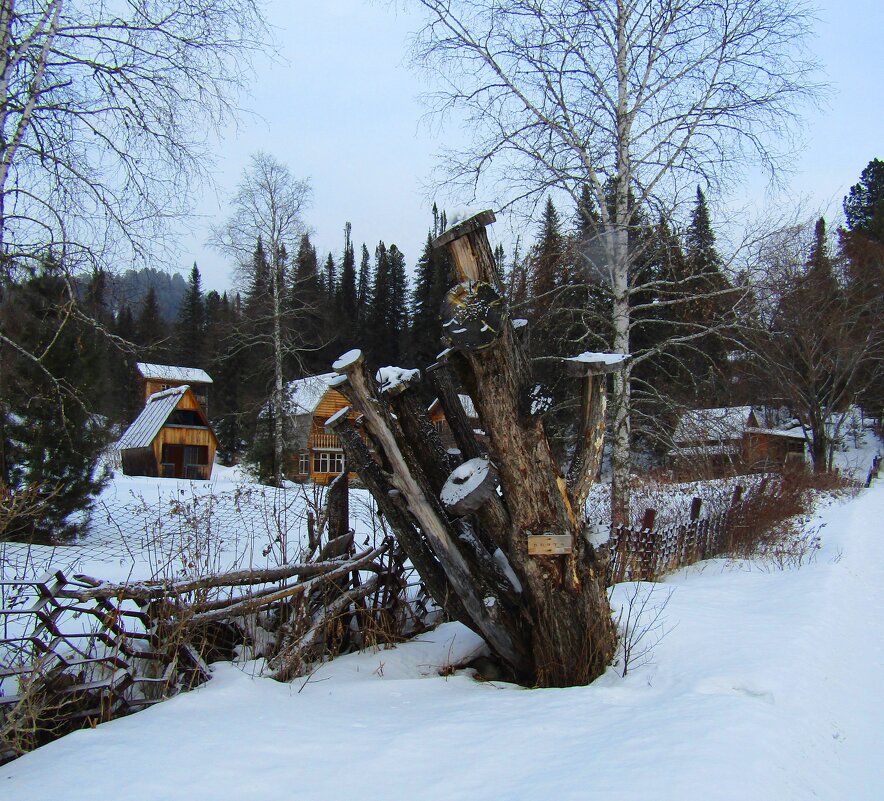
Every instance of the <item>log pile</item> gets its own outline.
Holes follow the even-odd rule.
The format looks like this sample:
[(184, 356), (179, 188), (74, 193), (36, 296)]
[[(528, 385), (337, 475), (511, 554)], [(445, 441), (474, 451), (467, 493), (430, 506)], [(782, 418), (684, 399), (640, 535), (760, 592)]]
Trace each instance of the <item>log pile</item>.
[[(612, 659), (616, 637), (605, 590), (606, 554), (596, 551), (583, 534), (585, 497), (599, 469), (604, 427), (604, 373), (620, 368), (623, 358), (594, 353), (560, 361), (560, 367), (582, 377), (582, 406), (577, 450), (566, 475), (553, 458), (542, 421), (543, 406), (526, 352), (506, 309), (485, 226), (494, 220), (493, 212), (483, 212), (440, 236), (433, 245), (447, 248), (459, 279), (443, 306), (443, 328), (449, 347), (423, 377), (415, 370), (385, 371), (380, 383), (372, 378), (359, 351), (349, 351), (333, 364), (340, 377), (336, 387), (361, 414), (360, 424), (372, 446), (368, 448), (346, 413), (327, 423), (341, 438), (349, 466), (369, 488), (432, 596), (447, 613), (480, 634), (516, 680), (538, 686), (566, 686), (586, 683), (601, 674)], [(427, 380), (437, 395), (460, 453), (446, 451), (415, 390), (420, 380)], [(455, 390), (458, 383), (472, 398), (488, 443), (486, 454), (467, 420)]]

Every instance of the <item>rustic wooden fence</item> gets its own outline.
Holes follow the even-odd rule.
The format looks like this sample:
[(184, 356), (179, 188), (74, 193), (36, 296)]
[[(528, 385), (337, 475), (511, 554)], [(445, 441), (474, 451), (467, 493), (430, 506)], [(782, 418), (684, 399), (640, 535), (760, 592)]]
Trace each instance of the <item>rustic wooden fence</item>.
[(735, 543), (743, 541), (750, 522), (750, 507), (753, 502), (770, 491), (768, 483), (764, 480), (750, 495), (745, 495), (741, 485), (735, 488), (728, 508), (721, 512), (701, 518), (702, 502), (700, 498), (693, 498), (688, 519), (680, 523), (655, 529), (656, 510), (648, 509), (640, 526), (612, 525), (608, 545), (610, 556), (607, 579), (609, 585), (628, 580), (654, 580), (666, 572), (709, 558), (733, 552)]
[(77, 727), (101, 722), (142, 709), (182, 689), (198, 685), (209, 678), (208, 668), (189, 642), (174, 643), (160, 643), (155, 623), (144, 607), (126, 598), (103, 595), (82, 599), (82, 595), (100, 583), (82, 576), (69, 577), (59, 570), (53, 570), (39, 577), (0, 580), (0, 738), (0, 763)]
[[(305, 666), (342, 650), (398, 639), (422, 629), (434, 607), (402, 551), (389, 539), (354, 554), (352, 532), (331, 540), (315, 557), (303, 563), (168, 580), (135, 581), (115, 584), (54, 569), (39, 577), (0, 579), (0, 764), (72, 730), (125, 715), (209, 680), (210, 672), (203, 657), (229, 658), (234, 646), (251, 646), (253, 654), (266, 656), (272, 675), (285, 681)], [(262, 653), (255, 645), (259, 640), (268, 644)]]

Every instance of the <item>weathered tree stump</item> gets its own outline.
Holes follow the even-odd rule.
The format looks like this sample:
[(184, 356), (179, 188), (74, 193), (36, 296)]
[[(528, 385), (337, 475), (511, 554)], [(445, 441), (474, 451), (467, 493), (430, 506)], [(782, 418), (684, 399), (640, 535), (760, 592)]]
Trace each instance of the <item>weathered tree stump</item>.
[[(382, 392), (367, 373), (360, 352), (347, 353), (333, 365), (345, 378), (337, 387), (360, 412), (374, 457), (347, 421), (336, 421), (349, 462), (367, 485), (438, 603), (482, 636), (516, 679), (541, 686), (566, 686), (586, 683), (602, 673), (613, 657), (616, 635), (605, 589), (607, 561), (583, 536), (585, 498), (598, 469), (604, 422), (604, 373), (616, 368), (617, 361), (602, 354), (585, 354), (561, 365), (584, 378), (578, 448), (567, 477), (553, 458), (540, 415), (525, 400), (535, 385), (521, 335), (517, 336), (505, 305), (485, 227), (494, 220), (493, 212), (483, 212), (440, 236), (435, 245), (448, 247), (459, 283), (445, 307), (453, 320), (446, 333), (451, 346), (430, 377), (461, 453), (457, 460), (444, 447), (412, 388), (420, 376), (406, 371), (379, 374)], [(481, 452), (457, 399), (449, 373), (453, 373), (472, 398), (488, 440), (488, 455)]]

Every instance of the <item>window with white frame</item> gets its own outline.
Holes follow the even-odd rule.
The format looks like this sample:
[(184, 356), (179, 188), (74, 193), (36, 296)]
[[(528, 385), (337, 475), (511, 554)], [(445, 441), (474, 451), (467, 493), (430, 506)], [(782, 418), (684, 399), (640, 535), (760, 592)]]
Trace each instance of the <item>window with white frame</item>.
[(309, 452), (304, 451), (299, 454), (298, 469), (298, 475), (307, 475), (309, 472)]
[(316, 451), (313, 455), (313, 470), (314, 474), (327, 474), (334, 473), (339, 474), (343, 472), (344, 467), (343, 452)]

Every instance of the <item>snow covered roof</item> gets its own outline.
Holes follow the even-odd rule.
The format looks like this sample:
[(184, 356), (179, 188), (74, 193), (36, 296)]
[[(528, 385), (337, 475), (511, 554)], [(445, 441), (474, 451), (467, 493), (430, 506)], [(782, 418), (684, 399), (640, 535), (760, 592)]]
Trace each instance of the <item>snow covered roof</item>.
[(149, 447), (182, 397), (189, 389), (188, 384), (152, 394), (148, 399), (143, 410), (123, 434), (115, 447), (120, 450)]
[(166, 365), (138, 362), (135, 367), (143, 378), (153, 380), (164, 380), (177, 382), (210, 384), (214, 381), (203, 369)]
[(680, 443), (701, 442), (707, 440), (731, 440), (740, 439), (747, 427), (752, 410), (752, 406), (740, 406), (690, 410), (681, 417), (673, 435), (674, 442)]
[(294, 380), (287, 385), (288, 400), (291, 405), (291, 411), (293, 415), (312, 414), (315, 410), (326, 391), (330, 388), (334, 380), (338, 378), (338, 373), (331, 372)]
[(779, 429), (756, 427), (747, 427), (745, 430), (750, 433), (762, 434), (777, 437), (793, 439), (804, 441), (807, 439), (802, 428), (784, 429)]

